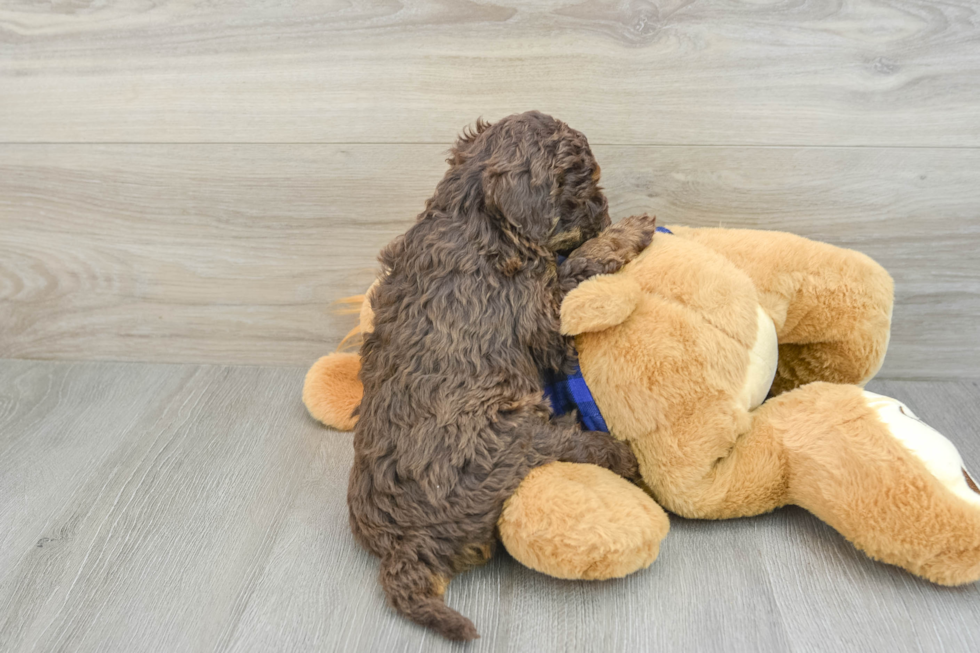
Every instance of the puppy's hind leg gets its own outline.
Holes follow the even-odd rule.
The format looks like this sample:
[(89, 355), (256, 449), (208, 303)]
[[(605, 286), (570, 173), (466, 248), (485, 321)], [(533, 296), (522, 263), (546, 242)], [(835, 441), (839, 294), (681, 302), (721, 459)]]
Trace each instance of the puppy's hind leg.
[(450, 577), (439, 574), (419, 559), (418, 551), (403, 542), (387, 553), (383, 558), (381, 564), (380, 581), (390, 603), (393, 608), (416, 623), (434, 630), (449, 640), (467, 641), (480, 637), (471, 621), (445, 604), (443, 596)]

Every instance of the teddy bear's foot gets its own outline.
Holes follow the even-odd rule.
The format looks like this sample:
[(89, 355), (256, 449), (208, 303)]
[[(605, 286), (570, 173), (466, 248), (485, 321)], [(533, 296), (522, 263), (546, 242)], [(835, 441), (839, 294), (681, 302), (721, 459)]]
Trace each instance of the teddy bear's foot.
[(594, 465), (556, 462), (532, 470), (505, 504), (498, 526), (501, 538), (509, 553), (525, 566), (558, 578), (595, 580), (617, 578), (647, 567), (657, 558), (661, 542), (669, 530), (669, 521), (665, 512), (643, 491), (612, 472)]
[(888, 426), (892, 436), (896, 438), (927, 467), (930, 473), (955, 495), (980, 510), (980, 488), (968, 471), (955, 445), (933, 428), (921, 420), (903, 403), (895, 399), (865, 391), (863, 393), (870, 407), (875, 410), (881, 420)]
[(921, 524), (909, 528), (909, 535), (923, 531), (928, 532), (931, 524), (934, 535), (942, 544), (931, 548), (928, 555), (912, 556), (904, 565), (912, 571), (941, 584), (956, 585), (980, 579), (980, 488), (967, 469), (956, 447), (940, 433), (922, 421), (904, 404), (897, 400), (865, 391), (863, 395), (868, 405), (886, 426), (889, 432), (922, 466), (937, 483), (931, 489), (935, 494), (927, 510), (915, 517)]
[(311, 416), (329, 427), (343, 431), (349, 431), (353, 429), (357, 419), (353, 412), (360, 402), (363, 394), (363, 387), (358, 377), (360, 366), (360, 358), (357, 354), (336, 352), (320, 358), (310, 369), (305, 378), (303, 392), (303, 401)]
[[(980, 580), (980, 495), (971, 486), (971, 479), (955, 446), (934, 429), (917, 419), (903, 403), (850, 386), (813, 383), (771, 400), (775, 408), (795, 402), (795, 425), (783, 431), (789, 465), (789, 488), (793, 502), (813, 512), (874, 559), (895, 565), (942, 585), (957, 585)], [(794, 424), (783, 415), (772, 420), (774, 426)]]

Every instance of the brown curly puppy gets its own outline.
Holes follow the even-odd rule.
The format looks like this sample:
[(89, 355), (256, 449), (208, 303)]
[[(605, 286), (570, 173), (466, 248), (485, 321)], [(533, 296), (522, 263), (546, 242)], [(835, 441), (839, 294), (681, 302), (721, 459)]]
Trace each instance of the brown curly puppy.
[(469, 640), (479, 636), (470, 620), (445, 605), (442, 596), (452, 575), (490, 558), (503, 504), (531, 468), (556, 460), (595, 463), (628, 477), (636, 475), (636, 461), (628, 446), (603, 433), (586, 432), (567, 420), (553, 420), (541, 390), (540, 372), (574, 366), (573, 343), (559, 335), (559, 307), (564, 293), (592, 274), (613, 272), (649, 244), (655, 221), (644, 216), (621, 222), (556, 266), (556, 253), (567, 253), (609, 225), (606, 201), (598, 186), (599, 170), (583, 135), (547, 115), (532, 112), (506, 118), (491, 126), (481, 122), (457, 142), (448, 161), (450, 168), (415, 225), (381, 252), (382, 276), (371, 297), (375, 330), (366, 335), (361, 349), (364, 394), (355, 431), (355, 460), (350, 479), (348, 499), (352, 531), (360, 543), (382, 559), (380, 581), (391, 605), (407, 617), (452, 639)]

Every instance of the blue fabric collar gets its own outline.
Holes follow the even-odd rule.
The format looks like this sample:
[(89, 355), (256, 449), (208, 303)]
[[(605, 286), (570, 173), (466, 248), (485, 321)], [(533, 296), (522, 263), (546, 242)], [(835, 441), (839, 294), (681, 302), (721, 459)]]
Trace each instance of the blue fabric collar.
[(559, 372), (547, 372), (544, 376), (544, 393), (550, 404), (554, 415), (563, 415), (577, 410), (579, 421), (586, 430), (608, 432), (608, 428), (603, 417), (583, 376), (580, 367), (576, 365), (575, 371), (570, 375), (565, 375)]
[[(546, 372), (543, 377), (544, 393), (550, 404), (555, 415), (563, 415), (577, 410), (579, 421), (586, 430), (605, 432), (609, 431), (605, 421), (583, 376), (580, 368), (577, 364), (574, 372), (568, 376), (558, 372)], [(656, 232), (660, 233), (673, 234), (669, 230), (663, 227), (656, 227)], [(559, 257), (559, 265), (565, 257)]]

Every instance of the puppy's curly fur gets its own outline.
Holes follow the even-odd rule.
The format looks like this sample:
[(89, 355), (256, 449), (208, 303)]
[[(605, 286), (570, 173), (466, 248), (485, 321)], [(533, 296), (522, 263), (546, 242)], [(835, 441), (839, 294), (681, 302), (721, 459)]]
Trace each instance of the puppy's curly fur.
[(556, 460), (599, 464), (630, 478), (636, 474), (636, 461), (627, 445), (603, 433), (584, 432), (568, 420), (553, 420), (541, 390), (540, 371), (572, 367), (575, 348), (559, 332), (558, 316), (562, 295), (591, 274), (614, 272), (650, 242), (655, 221), (644, 216), (623, 221), (592, 240), (557, 267), (555, 254), (568, 252), (609, 225), (606, 200), (598, 186), (599, 169), (583, 135), (547, 115), (531, 112), (508, 117), (493, 125), (482, 122), (459, 138), (448, 161), (450, 168), (415, 225), (383, 250), (381, 281), (371, 295), (375, 330), (365, 336), (361, 350), (364, 393), (354, 437), (355, 457), (348, 493), (351, 527), (359, 542), (381, 558), (380, 581), (394, 609), (451, 639), (469, 640), (478, 636), (472, 622), (444, 604), (443, 594), (452, 575), (490, 559), (502, 506), (531, 468)]

